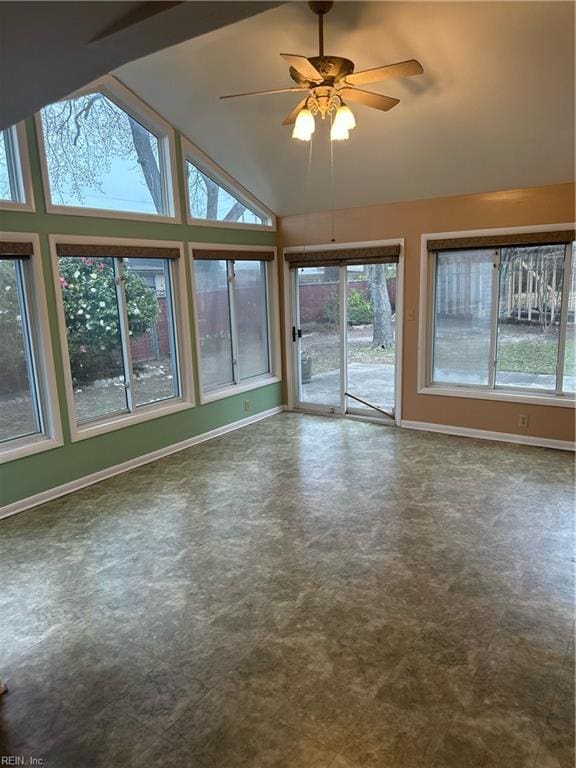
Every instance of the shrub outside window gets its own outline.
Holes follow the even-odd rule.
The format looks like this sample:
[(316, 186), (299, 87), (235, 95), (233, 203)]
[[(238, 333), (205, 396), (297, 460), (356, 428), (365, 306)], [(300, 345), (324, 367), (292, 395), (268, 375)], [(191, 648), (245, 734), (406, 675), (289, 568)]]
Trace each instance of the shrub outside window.
[(59, 255), (59, 279), (61, 289), (77, 423), (81, 424), (137, 411), (144, 406), (151, 406), (180, 397), (180, 390), (171, 258), (107, 257), (105, 247), (101, 255), (87, 256)]

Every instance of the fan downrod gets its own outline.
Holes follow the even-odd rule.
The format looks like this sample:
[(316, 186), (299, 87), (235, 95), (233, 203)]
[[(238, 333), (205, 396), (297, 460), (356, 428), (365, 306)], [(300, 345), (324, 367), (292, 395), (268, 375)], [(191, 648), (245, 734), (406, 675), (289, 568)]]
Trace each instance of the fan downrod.
[(329, 12), (333, 6), (334, 2), (322, 1), (313, 1), (311, 0), (308, 4), (313, 13), (319, 15), (323, 15)]
[(323, 29), (324, 15), (333, 7), (333, 2), (315, 1), (310, 0), (309, 5), (310, 9), (318, 16), (319, 48), (319, 56), (324, 56), (324, 27)]

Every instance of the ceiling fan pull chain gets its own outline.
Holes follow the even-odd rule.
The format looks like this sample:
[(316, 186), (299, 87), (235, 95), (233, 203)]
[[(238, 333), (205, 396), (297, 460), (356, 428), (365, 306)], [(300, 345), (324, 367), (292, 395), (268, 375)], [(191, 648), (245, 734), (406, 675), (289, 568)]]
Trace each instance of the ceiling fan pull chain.
[[(331, 242), (335, 243), (335, 207), (334, 184), (334, 142), (330, 140), (330, 184), (331, 206)], [(330, 115), (331, 125), (333, 122), (333, 115), (331, 111)]]
[[(313, 136), (309, 144), (308, 167), (306, 190), (306, 198), (309, 205), (312, 197), (311, 193), (312, 185), (312, 167), (313, 145)], [(310, 238), (313, 228), (312, 217), (309, 217), (308, 225), (310, 229), (309, 229), (307, 241), (308, 243), (312, 242)], [(306, 245), (304, 250), (306, 251)]]

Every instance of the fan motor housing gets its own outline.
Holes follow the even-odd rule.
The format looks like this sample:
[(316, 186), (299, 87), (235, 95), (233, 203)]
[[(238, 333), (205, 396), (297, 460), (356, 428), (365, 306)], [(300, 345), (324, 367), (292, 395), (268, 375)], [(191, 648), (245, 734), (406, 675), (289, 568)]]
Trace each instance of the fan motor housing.
[[(332, 85), (353, 72), (354, 68), (354, 62), (346, 58), (335, 56), (314, 56), (307, 59), (318, 71), (324, 78), (323, 84)], [(299, 73), (292, 67), (290, 67), (290, 75), (292, 79), (300, 85), (305, 85), (309, 87), (317, 86), (319, 84), (308, 80)]]

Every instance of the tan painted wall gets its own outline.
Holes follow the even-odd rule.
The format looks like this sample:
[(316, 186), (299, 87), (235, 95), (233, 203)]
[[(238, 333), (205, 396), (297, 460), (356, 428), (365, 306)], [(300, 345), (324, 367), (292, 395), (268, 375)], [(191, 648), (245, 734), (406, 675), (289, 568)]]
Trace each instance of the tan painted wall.
[[(427, 199), (336, 211), (334, 217), (334, 238), (339, 243), (404, 237), (405, 246), (403, 385), (403, 419), (564, 440), (575, 440), (575, 409), (537, 405), (417, 394), (420, 260), (421, 234), (573, 222), (575, 218), (575, 185), (570, 183), (559, 185), (463, 196)], [(327, 243), (331, 240), (332, 213), (316, 213), (281, 218), (279, 222), (280, 246)], [(518, 428), (519, 413), (529, 414), (529, 428)], [(414, 313), (414, 320), (406, 320), (410, 312)]]

